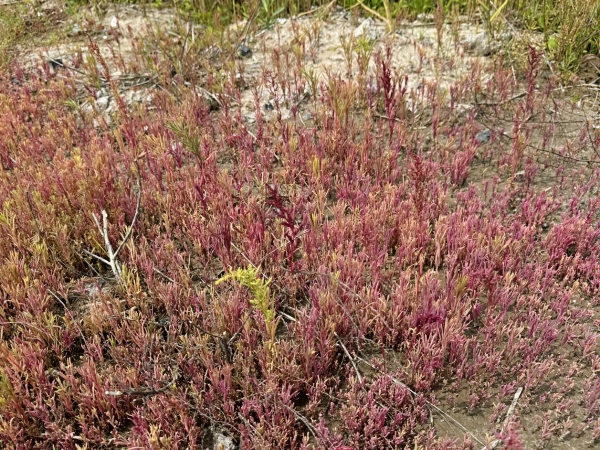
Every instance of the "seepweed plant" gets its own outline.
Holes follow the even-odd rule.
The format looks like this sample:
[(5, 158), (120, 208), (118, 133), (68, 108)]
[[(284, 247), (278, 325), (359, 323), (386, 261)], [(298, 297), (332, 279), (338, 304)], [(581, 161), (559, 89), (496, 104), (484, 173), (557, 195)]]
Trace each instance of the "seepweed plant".
[[(568, 104), (540, 84), (541, 56), (532, 49), (521, 84), (516, 84), (509, 67), (473, 63), (469, 74), (444, 90), (435, 79), (408, 88), (410, 76), (392, 67), (392, 48), (373, 50), (374, 72), (364, 71), (365, 85), (333, 74), (326, 80), (277, 54), (263, 73), (266, 87), (282, 97), (269, 118), (258, 107), (253, 128), (236, 105), (244, 92), (225, 51), (210, 64), (187, 59), (188, 85), (169, 73), (171, 61), (159, 53), (143, 68), (164, 74), (148, 108), (123, 105), (110, 124), (97, 108), (85, 110), (80, 88), (95, 92), (92, 83), (46, 70), (1, 72), (0, 101), (1, 298), (0, 440), (5, 448), (56, 446), (202, 448), (215, 437), (211, 429), (233, 436), (242, 448), (462, 448), (438, 438), (426, 424), (444, 385), (466, 393), (468, 407), (473, 411), (495, 402), (506, 406), (517, 386), (524, 386), (523, 411), (538, 402), (555, 415), (537, 417), (540, 439), (555, 439), (578, 426), (594, 427), (597, 384), (591, 375), (581, 402), (590, 413), (582, 420), (568, 403), (557, 404), (579, 372), (596, 374), (599, 366), (593, 323), (598, 292), (598, 156), (583, 156), (599, 142), (592, 130), (563, 145), (543, 138), (552, 127), (549, 108)], [(101, 255), (104, 245), (93, 220), (95, 211), (108, 211), (107, 238), (117, 243), (137, 213), (139, 175), (142, 212), (119, 256), (127, 271), (120, 286), (106, 265), (86, 255), (85, 250)], [(311, 84), (311, 123), (283, 118), (293, 77)], [(213, 289), (228, 279), (250, 288), (252, 310), (245, 289)], [(491, 127), (489, 144), (475, 139), (481, 126)], [(518, 440), (518, 424), (513, 424), (498, 435)], [(174, 45), (164, 33), (155, 37), (164, 47)], [(565, 379), (565, 387), (552, 384), (553, 379)]]

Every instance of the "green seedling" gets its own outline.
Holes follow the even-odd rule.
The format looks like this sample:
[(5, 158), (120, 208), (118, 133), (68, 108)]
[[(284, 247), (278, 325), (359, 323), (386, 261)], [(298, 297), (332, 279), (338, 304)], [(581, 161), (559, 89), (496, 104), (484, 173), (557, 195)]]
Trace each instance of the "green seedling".
[(285, 6), (281, 6), (275, 10), (275, 8), (273, 0), (261, 0), (261, 4), (262, 10), (260, 15), (258, 19), (263, 28), (267, 29), (272, 27), (276, 22), (278, 16), (285, 10)]

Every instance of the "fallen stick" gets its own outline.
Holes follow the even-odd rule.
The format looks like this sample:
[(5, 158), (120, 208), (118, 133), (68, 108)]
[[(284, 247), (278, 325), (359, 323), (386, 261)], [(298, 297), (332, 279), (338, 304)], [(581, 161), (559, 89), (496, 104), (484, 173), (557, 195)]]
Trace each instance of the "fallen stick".
[(349, 360), (355, 371), (357, 375), (358, 379), (359, 382), (362, 383), (363, 379), (361, 374), (351, 355), (342, 340), (337, 333), (338, 332), (334, 332), (334, 334), (337, 339), (340, 346), (341, 346)]
[(106, 210), (102, 210), (102, 226), (95, 213), (91, 213), (100, 234), (103, 236), (104, 242), (104, 249), (108, 256), (108, 260), (84, 249), (83, 252), (110, 266), (113, 273), (118, 282), (122, 282), (122, 272), (121, 267), (117, 259), (118, 255), (131, 236), (132, 232), (140, 213), (142, 193), (142, 183), (140, 171), (137, 161), (135, 162), (138, 178), (138, 188), (136, 208), (135, 213), (130, 226), (126, 230), (125, 235), (115, 251), (113, 250), (108, 233), (108, 215)]
[[(523, 387), (519, 387), (514, 395), (513, 400), (507, 412), (505, 419), (501, 428), (501, 432), (503, 432), (508, 424), (509, 421), (514, 412), (517, 403), (523, 391)], [(493, 450), (497, 445), (501, 443), (501, 439), (495, 439), (489, 446), (487, 445), (482, 448), (482, 450)]]
[[(459, 422), (447, 413), (429, 401), (425, 400), (425, 402), (428, 406), (432, 408), (445, 418), (450, 420), (464, 432), (468, 434), (472, 438), (480, 444), (484, 445), (482, 441), (479, 439), (464, 426)], [(407, 390), (413, 395), (417, 396), (420, 395), (405, 384), (383, 371), (379, 369), (372, 364), (361, 357), (356, 358), (370, 367), (374, 370), (385, 376), (389, 379), (395, 384), (401, 386)]]

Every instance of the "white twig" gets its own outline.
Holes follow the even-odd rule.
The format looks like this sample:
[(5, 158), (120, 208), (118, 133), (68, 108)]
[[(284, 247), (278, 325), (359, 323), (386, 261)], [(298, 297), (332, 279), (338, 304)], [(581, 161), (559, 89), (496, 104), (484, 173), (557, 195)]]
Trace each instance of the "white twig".
[(99, 256), (84, 249), (83, 252), (89, 256), (93, 257), (104, 263), (108, 265), (110, 265), (110, 261), (106, 260), (106, 259)]
[(94, 220), (104, 240), (105, 251), (106, 251), (108, 258), (108, 262), (110, 266), (113, 273), (119, 282), (121, 279), (122, 273), (118, 263), (116, 259), (116, 255), (112, 247), (108, 233), (108, 215), (106, 210), (102, 210), (102, 227), (100, 227), (99, 221), (94, 212), (93, 216)]
[(514, 412), (517, 403), (523, 391), (523, 387), (519, 387), (515, 394), (512, 402), (507, 412), (507, 414), (504, 422), (502, 428), (503, 432), (506, 427), (508, 423), (510, 418)]
[[(139, 216), (140, 212), (141, 201), (142, 191), (141, 180), (141, 176), (138, 172), (138, 196), (136, 206), (136, 210), (130, 226), (128, 228), (126, 234), (121, 243), (118, 247), (116, 251), (114, 257), (115, 255), (115, 259), (119, 253), (130, 237), (133, 231), (133, 228)], [(138, 169), (139, 173), (139, 166)]]
[(277, 313), (284, 318), (292, 322), (296, 322), (296, 319), (292, 316), (282, 311), (278, 310)]
[(358, 379), (359, 382), (362, 383), (363, 379), (361, 374), (351, 355), (341, 339), (337, 333), (338, 332), (334, 332), (334, 334), (337, 339), (340, 346), (341, 346), (353, 367), (357, 375)]
[(206, 97), (214, 101), (221, 107), (224, 105), (222, 103), (216, 95), (205, 89), (201, 87), (197, 87), (197, 89), (203, 93), (205, 97)]
[(280, 403), (281, 405), (288, 410), (293, 413), (295, 417), (303, 423), (316, 440), (318, 439), (317, 435), (317, 431), (308, 420), (307, 418), (295, 410), (281, 402)]
[[(519, 387), (514, 396), (511, 404), (508, 410), (504, 421), (501, 430), (502, 433), (506, 428), (510, 419), (514, 412), (517, 403), (523, 391), (523, 387)], [(497, 445), (501, 443), (501, 439), (496, 439), (488, 446), (483, 447), (482, 450), (493, 450)]]
[[(435, 410), (445, 418), (450, 420), (464, 432), (466, 433), (477, 442), (482, 445), (486, 445), (459, 422), (447, 413), (435, 405), (425, 399), (426, 404)], [(358, 361), (359, 360), (378, 372), (384, 375), (389, 379), (396, 384), (401, 386), (406, 389), (415, 396), (419, 395), (419, 394), (400, 381), (388, 374), (382, 371), (373, 365), (369, 362), (362, 358), (357, 356)]]
[[(459, 422), (447, 413), (429, 401), (425, 400), (425, 403), (430, 407), (436, 411), (443, 417), (452, 422), (464, 432), (468, 434), (473, 439), (480, 444), (483, 445), (485, 444)], [(382, 371), (366, 360), (359, 356), (356, 356), (356, 359), (362, 362), (374, 370), (386, 376), (394, 383), (401, 386), (410, 392), (414, 396), (420, 395), (405, 384), (388, 374)], [(362, 381), (362, 377), (357, 366), (340, 338), (336, 332), (333, 332), (348, 357), (357, 373), (359, 381)], [(292, 316), (278, 310), (278, 314), (287, 319), (296, 323), (296, 319)], [(518, 398), (516, 393), (514, 402), (509, 409), (509, 415), (514, 409), (514, 405)], [(508, 413), (507, 415), (507, 421), (508, 419)], [(519, 390), (518, 393), (520, 395)]]
[(155, 267), (153, 268), (154, 272), (155, 272), (162, 276), (169, 281), (174, 284), (179, 284), (174, 280), (161, 271)]
[(132, 234), (135, 223), (139, 217), (141, 204), (142, 190), (141, 176), (139, 167), (136, 160), (135, 164), (136, 164), (138, 174), (138, 188), (136, 208), (135, 213), (130, 226), (128, 227), (125, 235), (115, 251), (111, 244), (108, 232), (108, 215), (106, 210), (102, 210), (102, 224), (101, 226), (98, 218), (94, 212), (92, 215), (95, 223), (99, 232), (103, 236), (105, 251), (107, 253), (108, 259), (103, 258), (86, 250), (82, 250), (87, 254), (110, 266), (115, 277), (120, 283), (122, 280), (122, 272), (121, 267), (117, 259), (118, 255)]
[(87, 348), (87, 342), (84, 334), (82, 330), (72, 312), (58, 295), (58, 294), (49, 289), (48, 288), (48, 292), (62, 305), (64, 309), (65, 315), (68, 313), (73, 323), (78, 330), (82, 339)]

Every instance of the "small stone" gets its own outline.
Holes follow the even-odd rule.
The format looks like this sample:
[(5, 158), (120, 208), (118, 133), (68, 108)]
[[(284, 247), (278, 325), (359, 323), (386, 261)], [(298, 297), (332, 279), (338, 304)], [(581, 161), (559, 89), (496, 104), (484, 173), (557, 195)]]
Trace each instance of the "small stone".
[(101, 96), (103, 97), (99, 97), (96, 101), (97, 105), (102, 109), (107, 109), (109, 104), (109, 99), (111, 99), (107, 96)]
[(67, 33), (68, 36), (77, 36), (81, 34), (82, 34), (83, 31), (81, 27), (78, 23), (75, 23)]
[(252, 50), (247, 45), (243, 44), (238, 47), (238, 51), (237, 52), (239, 57), (244, 58), (248, 58), (252, 56)]
[(487, 143), (490, 141), (491, 137), (491, 130), (487, 129), (482, 131), (481, 131), (476, 134), (475, 139), (480, 143)]
[(353, 31), (354, 38), (359, 38), (364, 35), (366, 35), (373, 26), (374, 22), (372, 18), (367, 18)]
[(263, 106), (266, 111), (270, 111), (274, 110), (274, 106), (269, 102), (268, 102), (263, 105)]
[(465, 49), (476, 56), (485, 57), (489, 56), (499, 51), (501, 47), (501, 43), (497, 39), (492, 41), (485, 31), (480, 32), (480, 33), (473, 35), (467, 37), (463, 42)]
[(213, 439), (214, 444), (213, 446), (214, 450), (236, 450), (236, 446), (232, 438), (221, 433), (218, 432), (214, 434)]
[(370, 43), (373, 43), (379, 40), (381, 36), (381, 33), (375, 25), (373, 18), (368, 18), (361, 23), (353, 32), (355, 39), (364, 38)]

